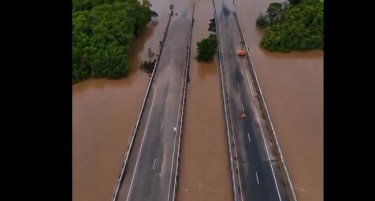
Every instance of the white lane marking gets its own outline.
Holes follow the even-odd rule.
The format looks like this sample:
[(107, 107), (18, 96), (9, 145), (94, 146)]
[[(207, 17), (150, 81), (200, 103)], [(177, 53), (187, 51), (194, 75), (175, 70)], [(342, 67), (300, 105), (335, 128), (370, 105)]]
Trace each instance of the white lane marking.
[(134, 176), (136, 175), (138, 163), (139, 162), (139, 158), (141, 154), (144, 140), (147, 134), (149, 120), (151, 115), (155, 98), (157, 93), (158, 87), (158, 82), (156, 82), (156, 89), (153, 98), (152, 103), (149, 114), (147, 120), (146, 125), (146, 129), (145, 129), (143, 138), (142, 138), (140, 150), (137, 157), (135, 168), (135, 170), (132, 177), (130, 185), (129, 190), (126, 201), (128, 201), (130, 196), (133, 184)]
[(271, 163), (270, 156), (269, 154), (268, 147), (267, 147), (264, 135), (262, 126), (257, 112), (254, 113), (256, 113), (255, 117), (256, 116), (259, 123), (259, 124), (261, 131), (265, 147), (266, 147), (267, 155), (268, 155), (269, 163), (270, 164), (273, 176), (276, 187), (278, 193), (279, 199), (281, 201), (281, 198), (278, 186), (275, 175), (273, 167)]
[(240, 88), (239, 85), (238, 81), (237, 83), (238, 89)]
[[(263, 129), (261, 125), (261, 123), (259, 119), (258, 114), (259, 113), (255, 112), (256, 113), (255, 117), (256, 116), (259, 123), (259, 124), (261, 131), (263, 139), (266, 149), (268, 157), (270, 159), (270, 157), (267, 145), (266, 144), (264, 136)], [(280, 194), (278, 186), (275, 175), (272, 164), (271, 165), (271, 161), (269, 160), (269, 164), (270, 164), (274, 180), (278, 194), (278, 196), (280, 201), (282, 200)], [(242, 62), (246, 75), (249, 87), (252, 94), (253, 96), (253, 94), (249, 80), (247, 72), (243, 62)]]
[[(170, 177), (170, 180), (168, 190), (168, 196), (167, 201), (169, 201), (170, 193), (171, 184), (172, 180), (172, 176), (173, 166), (174, 160), (173, 160), (175, 152), (175, 148), (177, 137), (177, 128), (175, 127), (174, 126), (175, 133), (175, 137), (173, 150), (172, 161)], [(176, 125), (178, 128), (178, 123), (180, 114), (180, 109), (182, 101), (183, 91), (183, 84), (184, 80), (182, 77), (181, 82), (180, 95), (180, 99), (179, 104), (177, 117), (176, 121)], [(173, 194), (172, 199), (173, 199), (175, 192), (175, 188), (173, 188)], [(184, 71), (183, 74), (184, 76)], [(176, 167), (177, 169), (177, 166)]]
[(249, 134), (248, 132), (248, 137), (250, 143), (251, 141)]
[(243, 103), (241, 103), (243, 112), (244, 112), (244, 107)]
[[(235, 141), (234, 132), (233, 123), (231, 123), (232, 133), (233, 140), (235, 152), (235, 156), (238, 157), (237, 152), (236, 145), (235, 147), (236, 143)], [(241, 184), (241, 180), (240, 171), (238, 171), (238, 179), (240, 184), (239, 184), (241, 196), (242, 201), (244, 200), (243, 197)], [(233, 122), (232, 117), (231, 109), (230, 108), (230, 104), (229, 97), (227, 97), (228, 101), (228, 107), (230, 115), (229, 115), (231, 122)], [(237, 166), (239, 169), (238, 159), (237, 157), (236, 164), (237, 162)]]
[(232, 49), (231, 51), (231, 55), (233, 55)]
[(160, 132), (162, 132), (163, 127), (163, 123), (162, 123), (160, 128)]
[(153, 170), (154, 170), (156, 162), (156, 157), (154, 160), (153, 166)]
[(177, 130), (176, 126), (175, 128), (174, 126), (174, 132), (178, 131)]
[(256, 171), (256, 177), (258, 185), (259, 185), (259, 181), (258, 176)]

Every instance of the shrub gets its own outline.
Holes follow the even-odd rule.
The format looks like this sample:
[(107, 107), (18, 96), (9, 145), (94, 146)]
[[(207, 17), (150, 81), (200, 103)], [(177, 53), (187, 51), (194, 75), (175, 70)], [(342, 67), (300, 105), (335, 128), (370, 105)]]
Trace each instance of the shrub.
[(215, 34), (210, 34), (208, 37), (203, 39), (199, 42), (197, 42), (197, 54), (196, 59), (199, 61), (210, 61), (212, 60), (214, 55), (217, 51), (218, 46), (218, 42)]

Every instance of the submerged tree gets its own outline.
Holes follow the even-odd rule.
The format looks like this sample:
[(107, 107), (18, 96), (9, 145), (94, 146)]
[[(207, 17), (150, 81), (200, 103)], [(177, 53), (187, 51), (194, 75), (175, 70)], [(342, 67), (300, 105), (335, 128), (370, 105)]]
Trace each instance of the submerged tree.
[(141, 61), (140, 68), (146, 72), (151, 75), (153, 71), (156, 61), (155, 54), (149, 47), (148, 50), (148, 59), (142, 62)]
[(304, 0), (288, 0), (288, 1), (291, 5), (295, 5), (303, 1)]
[(208, 37), (203, 39), (199, 42), (197, 42), (197, 54), (196, 59), (199, 61), (210, 61), (212, 60), (214, 55), (217, 51), (218, 46), (218, 42), (215, 34), (210, 34)]
[(150, 4), (148, 0), (143, 0), (143, 4), (135, 0), (73, 0), (73, 35), (72, 48), (73, 52), (72, 71), (73, 71), (72, 78), (73, 83), (83, 80), (89, 77), (119, 78), (125, 75), (129, 72), (129, 63), (127, 55), (131, 44), (135, 37), (142, 32), (147, 23), (151, 18)]
[(260, 14), (256, 21), (257, 26), (264, 29), (264, 35), (260, 43), (261, 46), (271, 51), (288, 52), (294, 50), (300, 50), (323, 49), (324, 45), (323, 34), (323, 3), (319, 0), (304, 0), (295, 5), (288, 6), (284, 3), (281, 4), (277, 3), (271, 3), (267, 10), (267, 14)]

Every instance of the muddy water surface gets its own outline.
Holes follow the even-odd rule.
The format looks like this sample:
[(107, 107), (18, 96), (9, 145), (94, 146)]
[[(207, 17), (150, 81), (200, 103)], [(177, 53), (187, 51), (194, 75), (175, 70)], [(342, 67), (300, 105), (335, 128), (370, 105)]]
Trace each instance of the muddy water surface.
[(142, 36), (136, 40), (133, 45), (129, 56), (131, 60), (131, 74), (126, 78), (119, 80), (92, 79), (73, 85), (73, 106), (72, 110), (73, 138), (73, 201), (97, 201), (110, 200), (125, 152), (128, 146), (128, 139), (135, 125), (138, 114), (145, 94), (148, 81), (148, 75), (139, 69), (140, 62), (148, 57), (148, 47), (157, 54), (159, 41), (161, 41), (166, 24), (167, 15), (163, 15), (156, 7), (154, 10), (159, 13), (159, 24), (154, 27), (148, 28)]
[[(170, 0), (151, 0), (154, 10), (159, 13), (159, 23), (154, 29), (150, 29), (134, 43), (131, 53), (132, 72), (128, 78), (114, 81), (100, 79), (86, 81), (73, 85), (73, 201), (94, 201), (110, 200), (116, 179), (118, 175), (123, 156), (128, 144), (128, 137), (134, 126), (142, 103), (148, 80), (148, 75), (138, 69), (140, 61), (146, 58), (149, 46), (156, 53), (166, 25), (169, 5), (172, 1), (179, 13), (183, 7), (190, 7), (196, 1), (195, 24), (193, 29), (192, 56), (195, 56), (196, 42), (207, 36), (209, 19), (213, 18), (212, 0), (204, 0), (174, 1)], [(323, 201), (323, 56), (320, 50), (304, 53), (269, 53), (259, 48), (261, 33), (255, 26), (255, 19), (260, 11), (264, 11), (272, 0), (237, 0), (238, 13), (258, 76), (287, 164), (299, 201)], [(188, 86), (186, 112), (182, 146), (178, 196), (178, 200), (232, 200), (227, 148), (225, 136), (218, 67), (216, 61), (208, 64), (199, 64), (191, 59), (190, 77), (191, 81)]]
[(213, 18), (213, 7), (212, 0), (197, 1), (195, 7), (195, 23), (193, 29), (192, 43), (190, 65), (190, 82), (187, 89), (187, 99), (184, 128), (181, 149), (181, 162), (177, 198), (180, 201), (225, 201), (232, 200), (230, 175), (224, 120), (218, 67), (218, 63), (215, 61), (208, 63), (198, 63), (194, 58), (196, 55), (197, 42), (209, 35), (208, 28), (209, 20)]
[(271, 53), (260, 48), (259, 45), (262, 35), (261, 31), (256, 28), (255, 23), (256, 18), (260, 12), (264, 12), (267, 8), (269, 3), (277, 1), (271, 0), (236, 0), (236, 7), (240, 22), (244, 30), (245, 39), (250, 49), (250, 52), (266, 101), (287, 165), (293, 184), (294, 184), (298, 200), (303, 201), (323, 201), (323, 51), (318, 51), (283, 53)]

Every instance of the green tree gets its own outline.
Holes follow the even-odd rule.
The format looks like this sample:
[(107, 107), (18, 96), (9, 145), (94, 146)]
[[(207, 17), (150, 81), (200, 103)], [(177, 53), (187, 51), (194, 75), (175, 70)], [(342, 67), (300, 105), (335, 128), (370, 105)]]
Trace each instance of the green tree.
[(115, 79), (127, 75), (129, 71), (129, 63), (127, 55), (131, 44), (135, 37), (142, 32), (147, 23), (151, 17), (150, 2), (145, 0), (141, 3), (136, 0), (73, 0), (73, 35), (72, 48), (73, 52), (72, 69), (72, 82), (74, 83), (85, 79), (89, 77), (102, 77)]
[(282, 9), (282, 4), (280, 3), (270, 3), (268, 8), (267, 9), (267, 15), (269, 20), (272, 21), (279, 20), (281, 19), (281, 15), (283, 10)]
[(266, 27), (268, 23), (268, 19), (266, 14), (260, 13), (256, 20), (256, 25), (261, 28), (265, 28)]
[(304, 0), (288, 0), (288, 1), (291, 5), (295, 5), (302, 2)]
[[(300, 50), (323, 49), (324, 45), (323, 34), (323, 3), (319, 0), (305, 0), (295, 5), (285, 6), (285, 3), (280, 4), (271, 3), (267, 10), (267, 16), (261, 13), (260, 14), (256, 22), (257, 25), (264, 30), (264, 34), (260, 44), (263, 47), (271, 51), (288, 52), (294, 50)], [(268, 19), (270, 17), (276, 16), (276, 13), (281, 13), (281, 17), (275, 17), (272, 23), (267, 22), (264, 18)]]
[(208, 37), (203, 39), (199, 42), (197, 42), (197, 54), (196, 59), (199, 61), (210, 61), (212, 60), (214, 55), (217, 51), (218, 46), (218, 42), (215, 34), (210, 34)]

